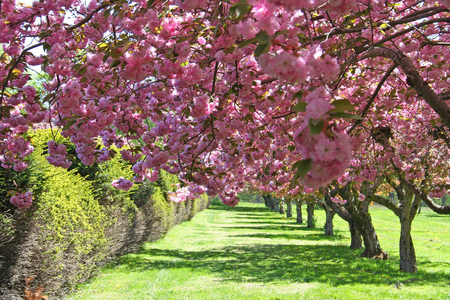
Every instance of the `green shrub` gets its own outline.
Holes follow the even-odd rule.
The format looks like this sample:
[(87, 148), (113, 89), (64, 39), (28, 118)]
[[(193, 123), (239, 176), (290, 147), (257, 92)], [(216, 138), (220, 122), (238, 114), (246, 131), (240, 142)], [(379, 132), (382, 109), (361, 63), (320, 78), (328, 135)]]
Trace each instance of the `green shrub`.
[[(59, 278), (62, 283), (72, 286), (84, 279), (88, 278), (96, 269), (97, 264), (104, 259), (105, 248), (107, 244), (103, 229), (112, 221), (108, 219), (95, 197), (91, 183), (82, 177), (73, 170), (69, 171), (49, 164), (43, 155), (44, 150), (42, 144), (38, 142), (30, 160), (30, 182), (33, 187), (34, 200), (35, 204), (31, 222), (37, 226), (33, 229), (37, 235), (34, 241), (39, 252), (39, 258), (42, 263), (40, 272), (52, 277), (57, 283)], [(45, 140), (47, 133), (39, 131), (36, 135), (39, 141)]]

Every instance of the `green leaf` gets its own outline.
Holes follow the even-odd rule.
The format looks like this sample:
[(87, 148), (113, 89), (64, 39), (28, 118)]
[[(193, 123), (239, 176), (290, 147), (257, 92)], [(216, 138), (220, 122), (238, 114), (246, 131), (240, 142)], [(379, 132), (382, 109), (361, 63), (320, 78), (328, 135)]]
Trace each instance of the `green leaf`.
[(257, 58), (258, 57), (262, 54), (269, 52), (269, 51), (271, 47), (271, 42), (264, 44), (259, 44), (256, 48), (254, 54)]
[(258, 40), (255, 38), (250, 38), (252, 39), (248, 39), (240, 43), (237, 47), (237, 49), (243, 48), (247, 46), (256, 42)]
[(294, 176), (290, 184), (290, 189), (294, 188), (297, 184), (298, 178), (303, 179), (305, 175), (309, 172), (312, 166), (312, 159), (305, 159), (295, 163), (293, 166), (293, 169), (296, 169)]
[(229, 15), (232, 19), (237, 20), (243, 19), (251, 10), (252, 6), (248, 4), (249, 3), (245, 0), (242, 0), (242, 1), (235, 3), (231, 6), (229, 11)]
[(123, 45), (122, 49), (122, 53), (125, 53), (134, 43), (132, 41), (128, 41)]
[(307, 103), (305, 102), (301, 102), (299, 101), (292, 109), (293, 111), (298, 112), (305, 112), (306, 110)]
[(298, 99), (298, 101), (301, 101), (304, 95), (304, 91), (302, 90), (297, 92), (293, 95), (294, 99)]
[(334, 113), (339, 112), (351, 111), (355, 111), (355, 109), (353, 105), (350, 101), (346, 99), (341, 99), (343, 100), (337, 100), (331, 103), (334, 107), (335, 105), (335, 109), (332, 109), (330, 112)]
[(342, 112), (338, 112), (334, 113), (330, 113), (330, 116), (333, 118), (341, 118), (350, 119), (360, 120), (364, 119), (360, 116), (355, 114), (353, 114)]
[(78, 121), (78, 118), (76, 117), (72, 117), (65, 125), (62, 130), (63, 131), (67, 130), (68, 129)]
[(156, 1), (154, 0), (148, 0), (147, 3), (147, 8), (149, 8), (150, 9), (154, 3)]
[(259, 44), (266, 44), (270, 42), (271, 41), (270, 37), (266, 31), (260, 30), (255, 36), (255, 37)]
[(323, 120), (310, 119), (309, 122), (310, 130), (310, 134), (312, 135), (316, 135), (321, 133), (323, 129), (324, 125), (324, 124)]
[(118, 66), (122, 61), (118, 59), (119, 60), (114, 60), (111, 64), (110, 68), (113, 68)]

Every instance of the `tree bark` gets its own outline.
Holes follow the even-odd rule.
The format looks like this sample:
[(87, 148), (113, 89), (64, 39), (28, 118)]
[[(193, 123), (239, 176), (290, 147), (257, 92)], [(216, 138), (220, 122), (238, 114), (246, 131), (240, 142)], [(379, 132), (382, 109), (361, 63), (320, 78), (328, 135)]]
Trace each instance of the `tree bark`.
[(365, 249), (361, 255), (363, 257), (368, 257), (378, 259), (382, 259), (384, 260), (389, 258), (389, 256), (381, 247), (370, 216), (367, 212), (361, 212), (357, 219), (359, 220), (355, 223), (356, 227), (361, 234), (363, 238), (364, 244)]
[(303, 222), (302, 211), (301, 206), (302, 208), (302, 201), (300, 200), (296, 200), (296, 210), (297, 214), (296, 221), (297, 224), (302, 224)]
[(279, 199), (279, 201), (278, 199), (280, 210), (279, 208), (279, 213), (284, 215), (286, 213), (284, 203), (284, 201), (283, 201)]
[(388, 259), (389, 255), (381, 248), (369, 213), (368, 212), (368, 199), (365, 199), (360, 210), (354, 204), (352, 199), (346, 199), (347, 203), (343, 206), (332, 202), (330, 197), (327, 193), (324, 198), (327, 205), (331, 208), (342, 218), (350, 224), (353, 224), (359, 232), (362, 235), (365, 249), (361, 255), (363, 257), (368, 257), (378, 259)]
[(288, 218), (292, 218), (292, 201), (288, 201), (287, 204), (286, 217)]
[(334, 236), (333, 229), (333, 220), (335, 213), (333, 210), (327, 207), (325, 207), (326, 216), (325, 229), (325, 236)]
[(273, 197), (272, 196), (272, 200), (274, 201), (274, 210), (275, 212), (279, 212), (280, 210), (280, 204), (278, 200), (279, 199), (277, 199)]
[(350, 249), (361, 249), (362, 247), (362, 238), (360, 233), (356, 227), (352, 222), (349, 222), (349, 227), (351, 236), (351, 240)]
[(266, 195), (261, 196), (263, 197), (264, 201), (266, 207), (270, 208), (270, 204), (268, 200)]
[(417, 272), (417, 264), (414, 246), (411, 235), (411, 229), (413, 220), (420, 206), (420, 198), (414, 196), (413, 192), (409, 190), (405, 190), (405, 192), (401, 194), (403, 204), (401, 208), (399, 217), (401, 226), (400, 239), (399, 245), (400, 251), (400, 270), (411, 273)]
[(314, 220), (314, 208), (315, 204), (311, 202), (308, 201), (307, 204), (307, 216), (308, 214), (307, 221), (307, 228), (313, 228), (315, 227)]
[(415, 251), (411, 235), (411, 222), (408, 220), (404, 220), (401, 224), (400, 247), (400, 270), (411, 273), (417, 272), (417, 265)]

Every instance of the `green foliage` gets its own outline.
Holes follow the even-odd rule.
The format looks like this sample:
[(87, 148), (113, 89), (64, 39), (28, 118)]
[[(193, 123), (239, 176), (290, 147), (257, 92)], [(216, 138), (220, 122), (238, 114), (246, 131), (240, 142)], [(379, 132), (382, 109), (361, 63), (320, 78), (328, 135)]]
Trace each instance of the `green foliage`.
[(20, 282), (11, 283), (16, 286), (23, 284), (23, 276), (33, 276), (34, 281), (45, 288), (45, 293), (52, 297), (61, 295), (62, 290), (70, 289), (95, 274), (100, 264), (117, 253), (126, 253), (136, 250), (140, 243), (160, 237), (181, 221), (192, 219), (195, 214), (206, 207), (208, 200), (205, 194), (197, 200), (176, 204), (167, 199), (169, 193), (177, 190), (178, 177), (161, 170), (159, 180), (154, 183), (147, 180), (127, 191), (116, 189), (110, 183), (121, 177), (131, 180), (134, 174), (129, 163), (124, 162), (117, 148), (113, 159), (90, 166), (83, 166), (77, 157), (72, 156), (73, 164), (69, 170), (53, 166), (46, 161), (47, 149), (47, 142), (52, 139), (67, 146), (69, 153), (74, 150), (72, 143), (57, 133), (50, 130), (38, 130), (28, 136), (36, 150), (29, 156), (29, 167), (26, 172), (19, 173), (9, 170), (0, 169), (0, 202), (0, 248), (11, 241), (17, 235), (21, 235), (22, 225), (15, 227), (17, 209), (9, 203), (8, 191), (15, 188), (15, 183), (32, 190), (34, 197), (33, 205), (30, 209), (19, 212), (21, 222), (27, 225), (29, 232), (19, 246), (27, 250), (16, 253), (10, 252), (13, 257), (5, 259), (18, 260), (9, 270)]
[(164, 196), (161, 187), (157, 186), (156, 188), (155, 186), (154, 194), (152, 195), (153, 207), (155, 210), (156, 214), (161, 221), (163, 225), (164, 229), (165, 232), (169, 230), (170, 229), (172, 225), (173, 209), (173, 202), (168, 202)]
[(111, 160), (104, 162), (98, 163), (98, 169), (92, 180), (94, 187), (96, 196), (100, 203), (105, 206), (111, 205), (118, 206), (131, 213), (136, 211), (136, 207), (131, 197), (132, 194), (137, 191), (139, 186), (135, 184), (129, 191), (120, 190), (111, 185), (112, 181), (122, 177), (131, 181), (135, 173), (131, 170), (131, 166), (124, 161), (121, 157), (119, 151), (115, 148), (116, 154)]
[[(107, 242), (103, 231), (110, 222), (98, 202), (94, 197), (92, 184), (74, 171), (70, 171), (50, 165), (43, 155), (43, 142), (48, 136), (48, 132), (37, 132), (35, 136), (36, 140), (34, 153), (30, 156), (30, 182), (34, 187), (33, 192), (35, 199), (34, 211), (30, 221), (37, 225), (38, 237), (35, 241), (37, 248), (41, 250), (39, 254), (43, 264), (55, 270), (56, 281), (60, 277), (66, 277), (59, 279), (66, 281), (68, 285), (72, 286), (80, 281), (89, 277), (96, 269), (98, 263), (104, 259)], [(64, 275), (60, 271), (65, 268), (68, 261), (72, 264), (69, 268), (78, 270)]]
[(177, 176), (169, 173), (161, 169), (159, 172), (159, 178), (156, 183), (160, 186), (165, 197), (167, 198), (167, 194), (170, 192), (173, 192), (177, 190), (177, 188), (176, 184), (180, 183)]

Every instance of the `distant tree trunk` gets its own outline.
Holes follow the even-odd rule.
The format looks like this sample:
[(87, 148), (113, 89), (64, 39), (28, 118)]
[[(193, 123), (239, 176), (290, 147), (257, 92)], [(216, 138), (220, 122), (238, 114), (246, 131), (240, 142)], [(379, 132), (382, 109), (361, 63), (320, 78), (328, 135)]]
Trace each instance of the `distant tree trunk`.
[(288, 201), (287, 204), (286, 217), (288, 218), (292, 218), (292, 201)]
[(309, 201), (307, 203), (307, 216), (308, 214), (307, 221), (307, 228), (313, 228), (315, 227), (314, 220), (314, 208), (315, 204)]
[(334, 211), (329, 208), (325, 206), (326, 217), (325, 228), (325, 236), (334, 236), (333, 229), (333, 220), (335, 213)]
[(264, 201), (266, 207), (270, 208), (271, 206), (270, 207), (270, 202), (268, 200), (268, 196), (266, 195), (261, 196), (263, 197)]
[(301, 224), (303, 223), (302, 212), (302, 208), (301, 210), (302, 205), (302, 201), (300, 200), (296, 200), (296, 210), (297, 214), (296, 223)]
[(280, 210), (280, 204), (278, 200), (279, 199), (277, 199), (273, 197), (272, 198), (273, 202), (274, 200), (274, 205), (275, 209), (274, 210), (275, 212), (279, 212)]
[(280, 206), (279, 213), (284, 215), (286, 213), (284, 203), (285, 202), (280, 199), (278, 199), (279, 204)]
[(351, 240), (350, 249), (361, 249), (362, 247), (362, 238), (360, 233), (356, 227), (352, 222), (349, 222), (350, 233), (351, 235)]
[(444, 206), (446, 205), (446, 195), (444, 195), (441, 199), (441, 205)]

